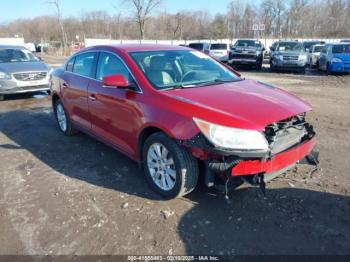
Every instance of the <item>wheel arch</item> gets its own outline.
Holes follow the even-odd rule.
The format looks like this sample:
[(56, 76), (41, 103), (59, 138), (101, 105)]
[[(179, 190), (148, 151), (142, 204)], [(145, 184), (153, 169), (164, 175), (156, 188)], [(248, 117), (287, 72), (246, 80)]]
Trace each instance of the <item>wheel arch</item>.
[(59, 100), (61, 100), (60, 96), (56, 93), (53, 93), (52, 96), (52, 105), (54, 109), (55, 103)]
[(138, 147), (137, 151), (138, 155), (138, 159), (141, 164), (142, 160), (142, 152), (143, 146), (148, 137), (149, 137), (154, 134), (160, 132), (165, 134), (170, 137), (171, 137), (168, 132), (167, 132), (163, 129), (159, 127), (153, 126), (147, 126), (141, 131), (138, 137)]

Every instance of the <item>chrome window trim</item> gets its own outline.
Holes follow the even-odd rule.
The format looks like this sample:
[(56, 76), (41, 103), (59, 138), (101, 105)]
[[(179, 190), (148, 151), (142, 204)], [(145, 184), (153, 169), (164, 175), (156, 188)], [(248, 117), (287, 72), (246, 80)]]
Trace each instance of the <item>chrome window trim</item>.
[[(68, 61), (69, 61), (74, 57), (75, 59), (78, 55), (82, 55), (88, 53), (97, 53), (98, 55), (97, 63), (96, 66), (96, 70), (97, 70), (98, 63), (99, 59), (99, 56), (101, 52), (108, 53), (115, 56), (118, 60), (119, 59), (126, 68), (132, 77), (136, 84), (136, 87), (138, 90), (129, 89), (127, 88), (123, 90), (130, 91), (140, 94), (143, 94), (143, 91), (139, 83), (136, 79), (134, 75), (123, 59), (117, 54), (113, 52), (99, 49), (96, 50), (89, 50), (81, 52), (78, 53), (74, 55), (67, 60), (66, 64), (67, 66)], [(102, 83), (102, 81), (95, 78), (84, 76), (78, 74), (70, 71), (67, 71), (65, 66), (65, 72), (71, 73), (71, 74), (86, 78), (92, 80)], [(102, 85), (103, 88), (106, 88), (104, 87), (106, 86)], [(107, 87), (110, 88), (114, 88), (112, 87)], [(116, 89), (119, 87), (115, 87)], [(95, 73), (96, 76), (96, 71)]]

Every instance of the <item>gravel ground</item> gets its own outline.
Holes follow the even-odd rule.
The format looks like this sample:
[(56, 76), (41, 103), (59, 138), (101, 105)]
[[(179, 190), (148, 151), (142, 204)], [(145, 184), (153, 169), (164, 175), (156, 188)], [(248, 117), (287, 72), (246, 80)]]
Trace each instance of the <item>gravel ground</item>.
[(135, 163), (117, 152), (83, 134), (68, 138), (59, 133), (50, 106), (50, 98), (43, 94), (12, 96), (0, 104), (0, 254), (133, 254), (209, 254), (222, 255), (245, 254), (350, 254), (350, 160), (349, 130), (350, 126), (350, 76), (325, 76), (311, 71), (306, 76), (270, 73), (266, 70), (262, 72), (242, 71), (244, 76), (282, 86), (313, 103), (314, 111), (308, 116), (319, 134), (317, 148), (320, 152), (320, 169), (310, 177), (311, 167), (302, 165), (268, 184), (267, 198), (256, 188), (244, 186), (231, 194), (232, 204), (226, 204), (220, 193), (200, 185), (195, 192), (184, 198), (170, 201), (163, 201), (149, 189), (142, 172)]

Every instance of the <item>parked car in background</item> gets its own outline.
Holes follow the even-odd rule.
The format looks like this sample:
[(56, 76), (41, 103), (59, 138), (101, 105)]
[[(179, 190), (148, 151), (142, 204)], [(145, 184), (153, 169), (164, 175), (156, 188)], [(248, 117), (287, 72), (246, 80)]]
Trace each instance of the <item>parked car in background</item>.
[(273, 43), (270, 47), (268, 51), (265, 55), (266, 56), (269, 58), (269, 64), (271, 64), (272, 54), (273, 50), (276, 50), (276, 48), (278, 44), (281, 40), (280, 40), (273, 42)]
[(322, 50), (319, 60), (319, 69), (325, 71), (329, 73), (339, 73), (350, 72), (350, 43), (334, 43), (330, 44), (326, 44)]
[(288, 70), (297, 71), (301, 73), (305, 73), (305, 71), (307, 64), (307, 54), (303, 45), (303, 44), (297, 41), (280, 41), (272, 51), (270, 66), (271, 71), (284, 70)]
[(309, 63), (310, 67), (317, 67), (318, 69), (318, 65), (321, 52), (324, 47), (325, 46), (321, 44), (317, 44), (313, 46), (312, 46), (309, 52)]
[(226, 63), (228, 62), (231, 51), (231, 49), (230, 44), (224, 43), (212, 43), (210, 46), (209, 55), (218, 60), (224, 63)]
[(49, 91), (49, 78), (50, 68), (45, 63), (38, 59), (35, 55), (25, 48), (21, 46), (0, 46), (0, 99), (3, 100), (5, 95), (20, 93), (24, 93), (40, 91)]
[(350, 39), (345, 39), (343, 40), (339, 41), (342, 43), (350, 43)]
[(323, 41), (313, 40), (315, 41), (306, 41), (302, 42), (304, 48), (306, 52), (310, 51), (312, 47), (312, 46), (317, 45), (322, 45), (326, 43)]
[(305, 41), (303, 42), (303, 46), (307, 54), (307, 64), (310, 65), (311, 53), (312, 50), (311, 50), (314, 45), (318, 45), (325, 44), (325, 42), (323, 41), (313, 40), (315, 41)]
[(248, 65), (253, 66), (259, 70), (261, 70), (264, 58), (264, 53), (265, 49), (263, 45), (260, 41), (256, 40), (246, 39), (240, 39), (242, 40), (237, 40), (235, 44), (233, 45), (229, 59), (229, 63), (231, 66), (242, 65)]
[(190, 43), (188, 46), (188, 47), (199, 51), (206, 54), (209, 54), (210, 48), (210, 44), (208, 43)]
[[(193, 191), (197, 184), (199, 176), (202, 175), (207, 186), (212, 186), (217, 183), (239, 186), (245, 181), (263, 188), (266, 182), (285, 172), (310, 153), (315, 145), (316, 139), (314, 129), (306, 120), (306, 115), (312, 108), (307, 102), (279, 88), (253, 80), (246, 80), (233, 70), (207, 55), (189, 48), (174, 46), (139, 45), (97, 46), (82, 50), (69, 58), (63, 66), (55, 70), (52, 75), (52, 102), (59, 129), (66, 135), (72, 135), (78, 130), (88, 133), (125, 154), (142, 165), (148, 182), (153, 189), (167, 199), (180, 197)], [(199, 173), (199, 166), (204, 169)]]

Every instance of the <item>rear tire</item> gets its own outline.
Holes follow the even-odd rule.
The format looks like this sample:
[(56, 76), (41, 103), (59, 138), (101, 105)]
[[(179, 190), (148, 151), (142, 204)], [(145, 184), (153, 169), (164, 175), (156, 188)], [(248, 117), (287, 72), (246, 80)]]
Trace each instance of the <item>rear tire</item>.
[(173, 140), (164, 134), (159, 132), (152, 135), (147, 139), (143, 146), (142, 155), (144, 171), (148, 182), (154, 191), (155, 191), (166, 199), (172, 199), (181, 197), (188, 194), (194, 190), (197, 184), (199, 171), (198, 170), (198, 162), (186, 149), (180, 146)]
[(61, 100), (57, 100), (55, 103), (54, 111), (58, 126), (60, 130), (64, 135), (69, 136), (75, 135), (77, 132), (77, 130), (72, 127), (71, 120), (70, 120), (66, 110)]

